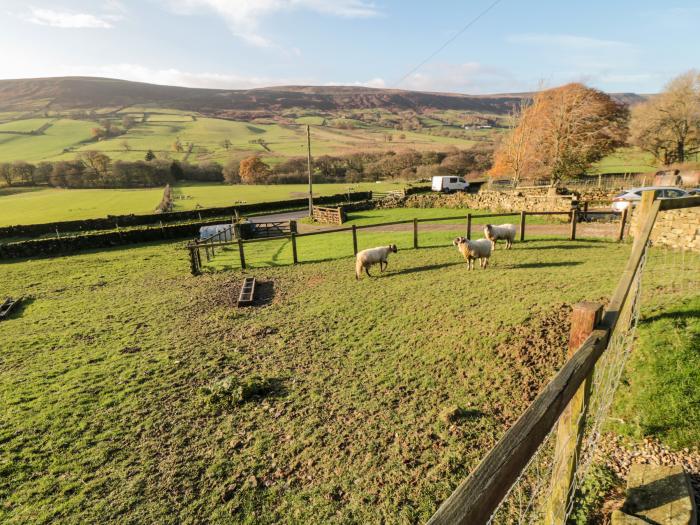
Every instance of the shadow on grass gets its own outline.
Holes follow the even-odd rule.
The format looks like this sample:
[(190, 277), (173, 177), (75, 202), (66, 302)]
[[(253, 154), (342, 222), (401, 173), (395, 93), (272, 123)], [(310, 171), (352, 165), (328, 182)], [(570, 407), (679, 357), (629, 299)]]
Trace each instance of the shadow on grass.
[(414, 273), (419, 272), (435, 270), (441, 269), (453, 266), (457, 266), (465, 263), (461, 262), (453, 262), (449, 263), (445, 263), (429, 265), (420, 266), (401, 270), (393, 272), (381, 274), (375, 274), (371, 277), (383, 277), (387, 278), (392, 277), (398, 275), (402, 275)]
[(676, 310), (670, 311), (666, 311), (641, 319), (640, 323), (644, 324), (651, 323), (665, 319), (679, 320), (696, 319), (700, 318), (700, 309), (691, 309), (682, 311)]
[(600, 249), (605, 247), (603, 246), (592, 246), (577, 244), (573, 244), (573, 241), (572, 244), (559, 244), (543, 246), (527, 246), (521, 247), (514, 245), (518, 250), (542, 250), (561, 249), (565, 249), (569, 250), (574, 249)]
[(575, 266), (583, 263), (579, 261), (562, 261), (560, 262), (550, 262), (528, 263), (517, 264), (513, 265), (505, 266), (505, 268), (514, 269), (532, 269), (536, 268), (559, 267), (566, 267)]

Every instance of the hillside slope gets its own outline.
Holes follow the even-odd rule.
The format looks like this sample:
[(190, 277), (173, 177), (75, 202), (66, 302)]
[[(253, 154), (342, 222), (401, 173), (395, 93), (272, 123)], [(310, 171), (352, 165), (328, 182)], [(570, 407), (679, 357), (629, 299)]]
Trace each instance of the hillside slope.
[[(144, 104), (226, 116), (227, 112), (276, 112), (293, 108), (324, 110), (341, 110), (378, 108), (421, 111), (427, 109), (474, 111), (482, 113), (505, 114), (527, 94), (506, 94), (477, 96), (342, 86), (287, 86), (242, 90), (223, 90), (166, 86), (113, 79), (86, 77), (57, 77), (32, 79), (0, 80), (0, 111), (26, 111), (116, 107)], [(616, 96), (628, 104), (643, 98), (634, 94), (622, 94)]]

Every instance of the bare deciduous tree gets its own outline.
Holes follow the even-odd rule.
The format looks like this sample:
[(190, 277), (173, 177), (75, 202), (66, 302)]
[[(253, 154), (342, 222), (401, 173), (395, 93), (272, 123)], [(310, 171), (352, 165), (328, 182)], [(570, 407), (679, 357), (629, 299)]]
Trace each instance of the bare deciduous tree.
[(633, 108), (631, 125), (632, 135), (632, 142), (643, 150), (652, 154), (657, 161), (665, 165), (684, 162), (691, 155), (700, 151), (700, 72), (692, 70), (670, 81), (664, 91)]

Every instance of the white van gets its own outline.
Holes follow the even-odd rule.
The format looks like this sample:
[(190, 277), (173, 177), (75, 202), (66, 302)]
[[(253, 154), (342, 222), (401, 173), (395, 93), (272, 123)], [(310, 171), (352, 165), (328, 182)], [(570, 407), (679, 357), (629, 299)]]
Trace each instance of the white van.
[(456, 176), (432, 176), (432, 190), (446, 193), (450, 193), (454, 191), (468, 191), (469, 183), (464, 178)]

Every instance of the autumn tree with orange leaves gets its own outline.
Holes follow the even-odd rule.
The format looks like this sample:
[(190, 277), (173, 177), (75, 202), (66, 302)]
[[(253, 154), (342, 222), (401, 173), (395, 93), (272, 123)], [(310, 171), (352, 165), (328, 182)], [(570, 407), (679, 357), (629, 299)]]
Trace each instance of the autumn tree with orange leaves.
[(241, 182), (245, 184), (250, 184), (263, 183), (270, 173), (270, 167), (262, 161), (259, 156), (254, 155), (241, 160), (239, 167), (239, 174)]
[(518, 181), (524, 178), (548, 178), (553, 186), (563, 180), (582, 174), (591, 165), (624, 144), (627, 138), (629, 114), (626, 106), (613, 100), (609, 95), (576, 82), (560, 87), (538, 92), (529, 104), (525, 104), (511, 116), (517, 123), (504, 138), (496, 151), (491, 175), (495, 177), (506, 176)]

